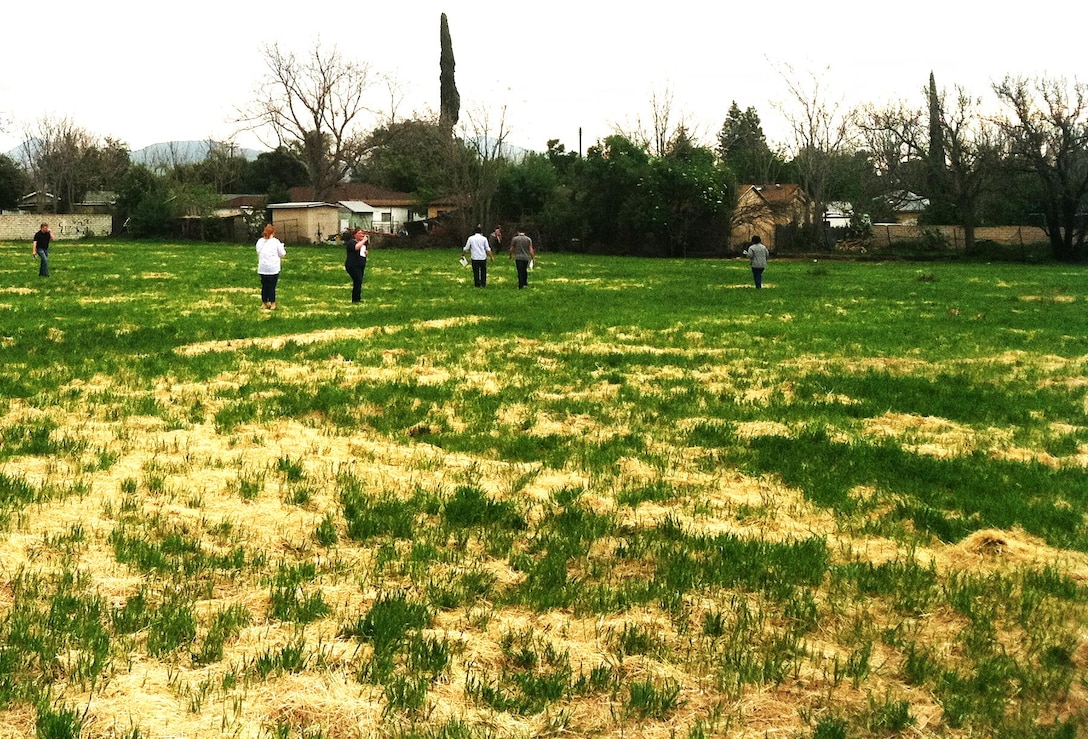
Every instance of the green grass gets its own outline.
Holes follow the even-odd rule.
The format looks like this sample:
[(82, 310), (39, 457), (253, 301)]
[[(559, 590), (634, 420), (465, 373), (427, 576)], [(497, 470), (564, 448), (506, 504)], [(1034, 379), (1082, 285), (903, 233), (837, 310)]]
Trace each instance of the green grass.
[[(936, 736), (1071, 737), (1088, 730), (1088, 675), (1081, 642), (1088, 613), (1088, 402), (1084, 270), (1062, 265), (771, 262), (764, 291), (751, 290), (744, 261), (672, 261), (543, 254), (528, 290), (516, 290), (512, 265), (496, 264), (486, 291), (474, 290), (452, 254), (373, 250), (362, 305), (351, 306), (336, 248), (288, 246), (277, 312), (261, 312), (251, 246), (116, 243), (58, 245), (49, 280), (38, 280), (20, 245), (0, 245), (0, 540), (6, 556), (0, 588), (0, 723), (44, 736), (78, 736), (85, 725), (128, 736), (182, 735), (498, 737), (561, 734), (708, 736), (734, 730), (760, 736), (771, 726), (797, 737), (884, 737), (924, 730)], [(177, 727), (126, 713), (126, 690), (173, 707)], [(774, 692), (778, 698), (770, 725), (753, 718), (745, 700)], [(305, 683), (330, 691), (325, 706), (293, 687)]]

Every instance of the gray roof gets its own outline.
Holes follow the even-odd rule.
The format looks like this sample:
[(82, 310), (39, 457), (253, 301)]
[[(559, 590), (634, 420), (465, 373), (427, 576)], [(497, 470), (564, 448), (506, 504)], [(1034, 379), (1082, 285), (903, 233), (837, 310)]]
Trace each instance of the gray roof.
[(330, 207), (334, 208), (339, 207), (334, 204), (317, 201), (310, 201), (306, 202), (292, 202), (272, 204), (266, 206), (270, 209), (301, 209), (323, 207)]
[(375, 211), (374, 207), (363, 201), (359, 200), (345, 200), (339, 201), (339, 205), (354, 213), (372, 213)]

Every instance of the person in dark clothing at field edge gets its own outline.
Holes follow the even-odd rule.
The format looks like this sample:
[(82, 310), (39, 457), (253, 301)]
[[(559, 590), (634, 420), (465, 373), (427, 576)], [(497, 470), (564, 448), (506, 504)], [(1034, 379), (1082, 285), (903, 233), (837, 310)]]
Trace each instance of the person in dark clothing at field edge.
[(33, 254), (40, 259), (39, 277), (45, 277), (49, 276), (48, 254), (50, 244), (53, 238), (48, 223), (42, 223), (39, 231), (33, 236)]

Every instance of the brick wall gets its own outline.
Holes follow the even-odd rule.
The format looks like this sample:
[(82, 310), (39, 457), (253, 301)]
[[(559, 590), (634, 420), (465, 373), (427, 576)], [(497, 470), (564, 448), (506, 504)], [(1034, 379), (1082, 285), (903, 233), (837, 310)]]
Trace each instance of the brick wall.
[(89, 233), (98, 236), (110, 235), (112, 228), (112, 216), (99, 214), (71, 214), (67, 215), (45, 214), (20, 214), (8, 215), (0, 215), (0, 241), (31, 241), (43, 222), (48, 222), (55, 239), (60, 240), (71, 240), (85, 237)]
[[(886, 224), (876, 224), (872, 227), (873, 245), (878, 248), (885, 247), (894, 242), (921, 241), (923, 230), (935, 230), (941, 232), (952, 249), (964, 249), (963, 228), (956, 226), (929, 226)], [(1046, 235), (1041, 228), (1032, 226), (1001, 226), (999, 227), (976, 227), (975, 232), (976, 242), (986, 240), (1005, 245), (1022, 245), (1048, 242)]]

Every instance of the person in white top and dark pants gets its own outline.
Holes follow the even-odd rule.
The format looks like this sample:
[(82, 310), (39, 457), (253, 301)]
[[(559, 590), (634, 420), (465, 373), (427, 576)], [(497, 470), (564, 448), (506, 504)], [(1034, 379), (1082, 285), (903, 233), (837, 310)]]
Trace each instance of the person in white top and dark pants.
[(256, 249), (258, 256), (258, 273), (260, 277), (262, 290), (262, 307), (266, 310), (276, 310), (276, 293), (282, 258), (287, 254), (282, 242), (275, 237), (275, 227), (270, 224), (265, 226), (262, 238), (256, 242)]

